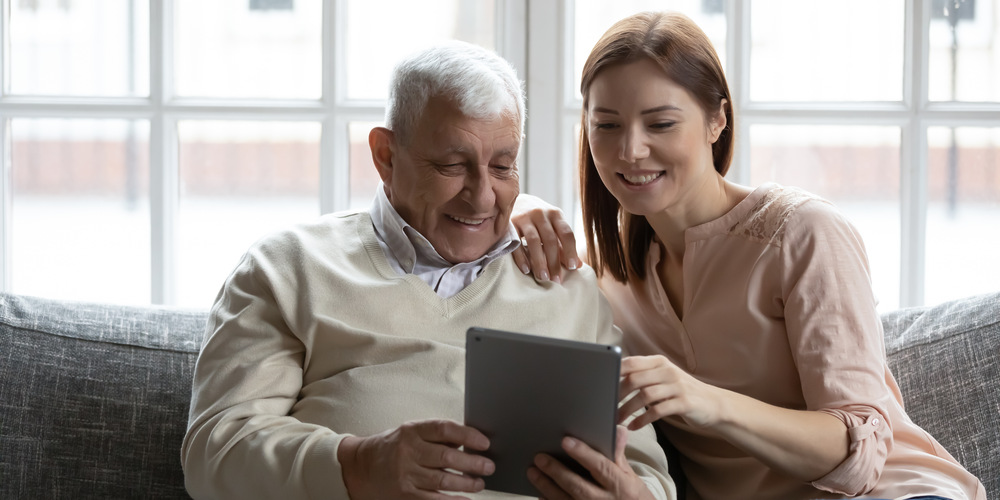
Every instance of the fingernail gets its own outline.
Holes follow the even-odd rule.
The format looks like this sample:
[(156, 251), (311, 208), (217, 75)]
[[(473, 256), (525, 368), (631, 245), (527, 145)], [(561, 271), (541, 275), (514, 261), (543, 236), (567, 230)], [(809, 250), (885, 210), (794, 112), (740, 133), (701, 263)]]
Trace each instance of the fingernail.
[(561, 276), (557, 275), (556, 275), (553, 280), (554, 281), (557, 283), (561, 284)]
[(549, 275), (547, 271), (542, 271), (539, 276), (541, 280), (546, 281), (550, 280), (549, 279)]
[(492, 475), (495, 471), (495, 466), (493, 462), (487, 462), (483, 468), (483, 475)]
[(579, 262), (575, 259), (570, 259), (568, 265), (569, 269), (572, 270), (576, 270), (579, 266)]
[(530, 274), (530, 268), (526, 266), (523, 266), (519, 269), (521, 270), (523, 274)]
[(566, 437), (565, 439), (564, 437), (564, 447), (568, 449), (574, 448), (578, 443), (579, 442), (575, 439), (570, 437)]

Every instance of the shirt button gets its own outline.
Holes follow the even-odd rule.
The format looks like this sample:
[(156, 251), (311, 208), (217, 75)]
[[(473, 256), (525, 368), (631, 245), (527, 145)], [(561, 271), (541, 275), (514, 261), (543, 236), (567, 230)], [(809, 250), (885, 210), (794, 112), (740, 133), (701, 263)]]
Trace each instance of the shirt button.
[(871, 422), (872, 425), (874, 426), (878, 426), (880, 422), (878, 418), (873, 418)]

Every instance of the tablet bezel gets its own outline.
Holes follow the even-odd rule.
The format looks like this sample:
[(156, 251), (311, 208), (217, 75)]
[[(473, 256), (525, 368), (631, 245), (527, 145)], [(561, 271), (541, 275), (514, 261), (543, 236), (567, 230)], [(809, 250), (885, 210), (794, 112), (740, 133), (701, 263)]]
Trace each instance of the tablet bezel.
[(618, 346), (538, 336), (486, 328), (473, 327), (467, 330), (466, 348), (465, 424), (481, 431), (491, 440), (491, 449), (481, 453), (496, 463), (496, 473), (484, 478), (487, 489), (531, 496), (540, 495), (527, 479), (527, 471), (537, 453), (549, 453), (586, 478), (590, 474), (561, 450), (562, 437), (571, 434), (613, 460), (615, 446), (621, 352)]

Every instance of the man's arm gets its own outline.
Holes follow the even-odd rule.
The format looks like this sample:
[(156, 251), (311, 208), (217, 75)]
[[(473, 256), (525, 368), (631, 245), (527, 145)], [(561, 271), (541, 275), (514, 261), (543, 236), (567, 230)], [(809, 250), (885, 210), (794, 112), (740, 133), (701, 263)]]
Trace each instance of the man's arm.
[(223, 498), (306, 497), (311, 493), (347, 497), (335, 453), (343, 437), (326, 427), (301, 422), (289, 415), (302, 387), (305, 345), (288, 329), (259, 260), (252, 249), (229, 278), (212, 311), (207, 328), (207, 335), (195, 369), (189, 424), (181, 452), (187, 490), (195, 498)]

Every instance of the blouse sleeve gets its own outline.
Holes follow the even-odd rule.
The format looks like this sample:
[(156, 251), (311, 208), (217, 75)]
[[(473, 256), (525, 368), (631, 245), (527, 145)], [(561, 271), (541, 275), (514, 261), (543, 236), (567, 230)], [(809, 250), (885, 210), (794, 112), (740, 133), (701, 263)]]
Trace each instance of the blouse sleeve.
[(798, 371), (807, 409), (827, 413), (841, 420), (848, 430), (849, 453), (846, 459), (832, 471), (812, 483), (816, 488), (850, 496), (861, 495), (874, 488), (882, 472), (892, 440), (892, 424), (886, 417), (892, 394), (885, 382), (885, 353), (882, 329), (871, 284), (867, 258), (862, 239), (851, 223), (825, 201), (813, 200), (802, 204), (788, 220), (782, 245), (783, 270), (782, 297), (788, 338)]

